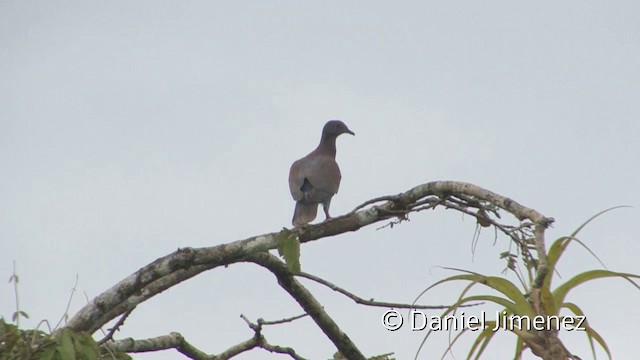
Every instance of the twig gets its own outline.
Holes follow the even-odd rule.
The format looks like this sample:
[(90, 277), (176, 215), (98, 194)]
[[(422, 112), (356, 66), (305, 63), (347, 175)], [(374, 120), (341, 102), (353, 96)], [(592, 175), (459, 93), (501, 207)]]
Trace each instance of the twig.
[[(374, 301), (373, 299), (369, 300), (364, 299), (332, 283), (314, 275), (300, 271), (297, 276), (309, 279), (342, 294), (351, 299), (355, 302), (362, 305), (377, 307), (397, 308), (416, 309), (449, 309), (451, 306), (439, 305), (415, 305), (400, 303), (384, 302)], [(480, 305), (480, 302), (475, 304), (471, 304), (460, 306), (461, 307), (471, 307)]]
[(12, 275), (9, 280), (9, 283), (13, 281), (14, 285), (15, 302), (16, 306), (16, 311), (14, 315), (14, 319), (16, 322), (16, 327), (20, 329), (20, 319), (22, 312), (20, 311), (18, 286), (19, 278), (16, 272), (16, 262), (17, 261), (13, 260), (13, 271)]
[(125, 321), (135, 308), (133, 308), (123, 314), (112, 328), (110, 328), (108, 333), (104, 338), (99, 341), (98, 340), (98, 345), (101, 345), (112, 339), (115, 332), (119, 330), (119, 328), (123, 325)]
[(295, 350), (289, 347), (284, 347), (268, 343), (261, 331), (263, 325), (274, 325), (286, 323), (294, 321), (308, 315), (309, 314), (304, 314), (288, 318), (272, 321), (266, 321), (260, 318), (256, 323), (251, 322), (247, 317), (241, 314), (240, 316), (255, 333), (254, 338), (257, 342), (257, 346), (271, 352), (286, 354), (297, 360), (303, 360), (305, 359), (296, 354)]
[(309, 316), (308, 314), (302, 314), (300, 315), (299, 315), (288, 318), (280, 319), (282, 320), (267, 321), (260, 319), (258, 319), (258, 323), (262, 325), (275, 325), (292, 322), (299, 319)]
[(397, 195), (390, 195), (377, 197), (369, 200), (359, 205), (350, 212), (350, 213), (354, 213), (358, 210), (363, 208), (371, 204), (383, 201), (389, 201), (393, 202), (397, 201), (401, 198), (401, 194)]
[(55, 325), (54, 330), (56, 329), (62, 324), (63, 320), (67, 320), (69, 315), (68, 312), (74, 295), (76, 291), (79, 280), (79, 276), (77, 273), (74, 285), (71, 290), (71, 294), (70, 295), (64, 312), (57, 324)]

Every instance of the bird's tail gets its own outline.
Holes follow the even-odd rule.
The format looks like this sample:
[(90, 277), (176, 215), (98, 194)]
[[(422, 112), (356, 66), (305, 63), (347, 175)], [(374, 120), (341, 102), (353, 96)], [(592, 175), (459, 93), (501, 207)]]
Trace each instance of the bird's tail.
[(312, 221), (316, 218), (318, 205), (317, 203), (311, 203), (299, 201), (296, 204), (292, 221), (292, 224), (296, 227), (307, 224)]

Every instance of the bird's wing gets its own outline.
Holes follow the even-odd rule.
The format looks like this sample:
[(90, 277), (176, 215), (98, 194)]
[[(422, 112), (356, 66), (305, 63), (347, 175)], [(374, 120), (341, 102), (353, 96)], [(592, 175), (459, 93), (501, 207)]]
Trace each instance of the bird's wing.
[(305, 158), (303, 158), (298, 160), (293, 163), (290, 169), (289, 178), (289, 185), (291, 194), (294, 200), (298, 201), (302, 199), (304, 195), (301, 189), (304, 183), (305, 175), (303, 169), (304, 168)]
[(313, 188), (310, 200), (316, 202), (323, 202), (335, 195), (338, 191), (341, 179), (341, 175), (339, 167), (334, 158), (327, 156), (317, 156), (310, 158), (308, 158), (301, 168), (303, 176), (303, 186), (305, 178)]

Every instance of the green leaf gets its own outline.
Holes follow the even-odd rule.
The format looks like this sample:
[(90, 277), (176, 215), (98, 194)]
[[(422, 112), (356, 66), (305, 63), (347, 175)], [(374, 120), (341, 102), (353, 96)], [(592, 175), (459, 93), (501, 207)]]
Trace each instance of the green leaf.
[(564, 283), (553, 291), (553, 296), (555, 304), (563, 304), (565, 298), (569, 291), (585, 282), (600, 278), (613, 277), (620, 277), (625, 279), (637, 288), (640, 289), (640, 288), (631, 278), (640, 278), (639, 275), (624, 273), (620, 273), (607, 270), (592, 270), (590, 271), (584, 272), (575, 276), (571, 279)]
[(463, 335), (470, 329), (466, 328), (463, 328), (454, 338), (453, 340), (449, 342), (449, 344), (447, 348), (444, 352), (441, 358), (441, 360), (443, 360), (445, 357), (447, 353), (451, 352), (453, 346), (461, 337)]
[(68, 360), (76, 360), (76, 354), (73, 343), (73, 336), (70, 330), (65, 330), (60, 337), (57, 342), (56, 351), (56, 355), (53, 359)]
[[(512, 283), (505, 279), (496, 277), (489, 277), (473, 272), (460, 269), (450, 268), (446, 269), (467, 273), (465, 274), (452, 276), (437, 282), (428, 287), (419, 294), (413, 302), (412, 305), (416, 303), (425, 293), (434, 287), (447, 282), (462, 280), (471, 282), (461, 293), (459, 299), (446, 310), (441, 316), (445, 316), (459, 308), (459, 306), (469, 302), (480, 301), (489, 301), (504, 306), (510, 313), (523, 316), (526, 315), (532, 318), (535, 316), (535, 312), (527, 300), (517, 287)], [(465, 297), (466, 293), (477, 283), (490, 287), (506, 296), (507, 298), (489, 295), (478, 295)], [(482, 354), (492, 336), (487, 338), (488, 335), (479, 334), (483, 338), (476, 339), (479, 353)], [(430, 329), (425, 336), (418, 349), (415, 357), (417, 357), (429, 336), (432, 333)], [(474, 356), (471, 351), (469, 357)], [(481, 345), (480, 341), (485, 341)]]
[(16, 326), (11, 324), (6, 324), (3, 319), (0, 323), (1, 327), (0, 328), (0, 359), (4, 360), (10, 358), (11, 354), (17, 351), (15, 347), (20, 339), (18, 331)]
[(56, 347), (50, 346), (45, 349), (38, 352), (37, 355), (37, 359), (40, 360), (53, 360), (55, 355), (56, 355)]
[(283, 257), (284, 255), (284, 249), (285, 243), (286, 243), (289, 236), (293, 233), (289, 230), (285, 228), (283, 228), (283, 230), (277, 235), (278, 245), (277, 249), (278, 251), (279, 256)]
[(27, 313), (23, 311), (17, 311), (12, 314), (12, 319), (15, 323), (19, 317), (27, 318), (28, 319), (29, 317)]
[(525, 347), (525, 343), (522, 339), (518, 337), (516, 341), (516, 348), (514, 360), (520, 360), (522, 359), (522, 355), (524, 351)]
[[(441, 284), (453, 281), (460, 280), (467, 280), (466, 275), (455, 275), (436, 282), (425, 289), (415, 298), (411, 305), (414, 305), (420, 298), (423, 295), (431, 289)], [(461, 295), (462, 296), (464, 295), (464, 291)]]
[(509, 313), (520, 315), (522, 316), (527, 315), (531, 317), (536, 315), (535, 314), (530, 306), (528, 311), (521, 311), (516, 304), (504, 298), (498, 296), (486, 295), (472, 295), (474, 296), (469, 296), (456, 302), (455, 304), (451, 305), (451, 307), (458, 307), (463, 304), (470, 302), (477, 301), (485, 301), (492, 302), (496, 304), (501, 305), (505, 307)]
[[(594, 330), (596, 329), (591, 328), (586, 317), (583, 326), (585, 327), (587, 336), (594, 359), (596, 359), (596, 354), (594, 345), (593, 340), (595, 339), (599, 344), (603, 348), (607, 354), (609, 359), (613, 358), (612, 357), (610, 351), (606, 343), (602, 337)], [(569, 309), (573, 313), (578, 316), (586, 316), (579, 306), (573, 303), (564, 303), (561, 307)]]
[(280, 232), (277, 238), (278, 240), (278, 252), (284, 259), (288, 269), (295, 274), (299, 273), (301, 269), (300, 262), (300, 244), (299, 237), (294, 233), (288, 230), (284, 230)]
[(516, 285), (505, 279), (498, 277), (485, 276), (480, 274), (458, 269), (452, 269), (469, 273), (469, 275), (460, 275), (448, 278), (435, 284), (434, 285), (448, 281), (459, 280), (466, 280), (485, 285), (501, 293), (514, 302), (512, 306), (514, 309), (512, 312), (519, 315), (535, 315), (531, 306), (527, 300)]
[[(586, 334), (587, 332), (589, 338), (591, 339), (595, 339), (599, 344), (605, 351), (607, 354), (609, 359), (611, 360), (612, 356), (610, 351), (606, 343), (600, 334), (590, 327), (586, 327)], [(595, 359), (595, 354), (594, 357)]]
[(12, 325), (13, 327), (14, 325), (6, 323), (4, 317), (0, 317), (0, 335), (1, 335), (5, 332), (10, 330)]
[[(479, 359), (482, 354), (495, 334), (495, 333), (490, 326), (484, 329), (477, 337), (472, 346), (468, 354), (467, 360), (471, 358), (476, 351), (476, 348), (478, 348), (477, 352), (475, 359)], [(478, 349), (479, 344), (480, 346)]]
[(631, 208), (631, 206), (627, 205), (618, 205), (620, 206), (615, 206), (601, 211), (591, 217), (576, 229), (570, 236), (571, 237), (576, 237), (579, 232), (589, 223), (593, 220), (602, 215), (608, 212), (616, 209), (625, 208)]
[(556, 266), (559, 259), (567, 247), (572, 238), (570, 237), (562, 237), (554, 241), (548, 252), (547, 256), (548, 266), (548, 272), (543, 283), (543, 287), (550, 289), (553, 276), (556, 270)]
[(553, 243), (547, 254), (547, 258), (549, 270), (544, 282), (544, 286), (551, 288), (552, 279), (558, 261), (561, 256), (569, 244), (571, 240), (577, 241), (591, 253), (596, 259), (602, 263), (594, 253), (584, 244), (575, 238), (578, 234), (585, 226), (598, 217), (610, 211), (621, 208), (630, 207), (630, 206), (623, 205), (606, 209), (594, 215), (582, 224), (569, 236), (559, 238)]
[(85, 333), (75, 333), (74, 336), (76, 352), (79, 359), (84, 360), (90, 360), (98, 358), (100, 353), (98, 345), (95, 341), (89, 334)]

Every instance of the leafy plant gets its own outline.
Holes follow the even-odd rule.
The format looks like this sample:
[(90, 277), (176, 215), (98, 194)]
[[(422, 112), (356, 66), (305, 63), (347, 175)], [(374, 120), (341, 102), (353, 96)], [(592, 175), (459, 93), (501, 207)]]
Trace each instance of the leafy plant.
[[(488, 302), (503, 306), (502, 316), (484, 323), (467, 354), (467, 359), (480, 358), (496, 333), (495, 329), (506, 329), (517, 335), (514, 359), (521, 359), (524, 351), (528, 347), (539, 356), (541, 348), (545, 346), (544, 339), (540, 337), (537, 331), (527, 326), (522, 326), (522, 319), (532, 320), (543, 314), (539, 328), (556, 330), (561, 324), (578, 326), (585, 331), (594, 359), (596, 358), (595, 342), (601, 347), (611, 360), (611, 352), (604, 339), (587, 321), (584, 312), (577, 304), (566, 301), (567, 295), (574, 289), (583, 284), (597, 279), (616, 277), (623, 278), (640, 290), (640, 286), (632, 279), (639, 279), (640, 275), (610, 271), (605, 269), (598, 269), (582, 272), (551, 290), (551, 285), (559, 261), (572, 241), (579, 244), (595, 255), (587, 246), (576, 237), (587, 224), (602, 214), (616, 208), (612, 208), (603, 211), (590, 218), (569, 236), (559, 238), (552, 245), (547, 254), (548, 269), (540, 291), (540, 298), (543, 309), (537, 309), (531, 295), (538, 263), (525, 249), (521, 249), (528, 276), (526, 281), (516, 269), (517, 256), (510, 254), (501, 254), (508, 262), (507, 268), (515, 273), (519, 280), (521, 287), (504, 278), (484, 275), (460, 269), (447, 269), (464, 273), (443, 279), (430, 286), (418, 295), (414, 303), (429, 290), (442, 284), (457, 281), (470, 282), (461, 292), (456, 302), (449, 307), (440, 315), (441, 319), (451, 314), (455, 315), (461, 306), (469, 303)], [(485, 286), (499, 293), (499, 295), (468, 295), (469, 291), (478, 284)], [(464, 334), (474, 329), (466, 325), (451, 341), (443, 357)], [(433, 330), (429, 330), (416, 353), (417, 357)], [(559, 315), (565, 309), (573, 315), (567, 316)], [(519, 320), (516, 327), (515, 320)]]
[(60, 332), (52, 332), (49, 326), (50, 334), (38, 329), (43, 323), (48, 325), (48, 321), (44, 320), (34, 329), (20, 329), (20, 318), (29, 318), (26, 312), (20, 309), (18, 291), (19, 277), (16, 273), (14, 261), (14, 270), (9, 280), (14, 286), (16, 309), (12, 316), (12, 320), (15, 324), (7, 323), (4, 318), (0, 317), (0, 360), (87, 360), (102, 359), (125, 360), (132, 359), (125, 353), (116, 353), (105, 348), (101, 349), (91, 335), (83, 332), (73, 332), (66, 329)]

